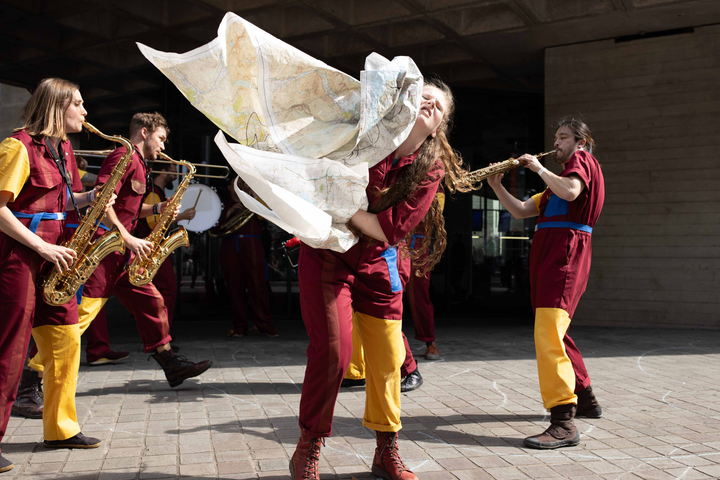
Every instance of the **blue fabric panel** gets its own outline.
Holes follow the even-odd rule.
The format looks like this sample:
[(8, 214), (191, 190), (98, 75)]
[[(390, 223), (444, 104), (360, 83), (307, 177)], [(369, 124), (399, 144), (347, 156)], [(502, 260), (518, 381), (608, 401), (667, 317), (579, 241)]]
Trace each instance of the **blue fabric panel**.
[(410, 248), (413, 249), (415, 248), (415, 242), (417, 238), (424, 239), (422, 238), (426, 238), (422, 235), (419, 235), (413, 234)]
[(593, 229), (590, 226), (572, 222), (545, 222), (536, 225), (536, 230), (546, 228), (569, 228), (589, 233), (592, 233)]
[(391, 292), (397, 292), (402, 291), (402, 285), (400, 279), (399, 273), (397, 267), (397, 251), (395, 247), (390, 247), (382, 253), (382, 256), (385, 260), (388, 267), (389, 278), (391, 285)]
[(544, 213), (546, 217), (550, 217), (562, 215), (566, 215), (568, 212), (568, 202), (560, 198), (556, 195), (552, 195), (549, 200)]
[(85, 284), (81, 285), (76, 294), (77, 302), (78, 306), (79, 305), (81, 304), (83, 289), (84, 291), (84, 285)]

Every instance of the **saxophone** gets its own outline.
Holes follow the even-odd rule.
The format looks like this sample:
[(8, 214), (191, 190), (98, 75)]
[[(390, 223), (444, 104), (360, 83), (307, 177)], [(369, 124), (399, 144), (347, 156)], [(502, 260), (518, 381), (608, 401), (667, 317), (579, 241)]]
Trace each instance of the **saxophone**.
[(255, 214), (242, 205), (234, 215), (221, 225), (209, 231), (210, 237), (217, 238), (225, 237), (231, 235), (245, 225)]
[(116, 227), (109, 231), (94, 242), (92, 240), (101, 221), (105, 214), (105, 208), (112, 196), (117, 185), (121, 179), (131, 161), (134, 150), (132, 143), (123, 137), (105, 135), (88, 122), (83, 122), (83, 126), (89, 131), (98, 135), (104, 139), (117, 142), (126, 148), (126, 152), (114, 168), (110, 176), (93, 203), (89, 208), (69, 241), (64, 242), (63, 246), (73, 249), (76, 253), (77, 257), (69, 269), (61, 273), (54, 269), (41, 280), (40, 284), (44, 301), (51, 305), (61, 305), (68, 302), (91, 275), (100, 262), (108, 255), (114, 252), (125, 253), (125, 243)]
[(190, 170), (178, 187), (172, 198), (168, 201), (164, 210), (149, 236), (145, 239), (153, 244), (152, 252), (145, 258), (136, 255), (127, 267), (128, 276), (130, 283), (136, 286), (143, 286), (151, 282), (161, 265), (173, 251), (182, 246), (189, 247), (189, 239), (186, 229), (182, 226), (166, 239), (165, 234), (173, 222), (176, 206), (180, 204), (182, 197), (195, 173), (196, 169), (194, 165), (184, 160), (175, 160), (161, 152), (159, 154), (160, 158), (179, 164), (184, 165)]
[[(520, 165), (520, 161), (514, 158), (509, 159), (494, 165), (493, 165), (477, 170), (468, 173), (466, 178), (473, 184), (477, 184), (488, 177), (504, 173), (516, 168)], [(545, 152), (535, 155), (536, 158), (540, 158), (555, 153), (555, 149), (551, 151)]]

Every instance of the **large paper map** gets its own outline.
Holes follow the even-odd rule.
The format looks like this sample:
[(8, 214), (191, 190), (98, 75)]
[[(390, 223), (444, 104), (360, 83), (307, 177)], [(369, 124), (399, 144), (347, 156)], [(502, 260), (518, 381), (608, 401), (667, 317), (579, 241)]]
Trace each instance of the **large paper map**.
[(234, 14), (228, 12), (221, 23), (216, 40), (184, 54), (160, 52), (138, 43), (141, 52), (172, 81), (188, 100), (223, 131), (240, 143), (230, 145), (221, 132), (216, 137), (216, 142), (232, 167), (268, 207), (239, 191), (243, 204), (313, 247), (345, 251), (358, 241), (344, 225), (357, 210), (367, 208), (368, 169), (391, 153), (407, 138), (417, 116), (422, 88), (422, 75), (409, 57), (398, 57), (390, 61), (377, 54), (368, 57), (359, 81), (317, 60), (272, 36)]

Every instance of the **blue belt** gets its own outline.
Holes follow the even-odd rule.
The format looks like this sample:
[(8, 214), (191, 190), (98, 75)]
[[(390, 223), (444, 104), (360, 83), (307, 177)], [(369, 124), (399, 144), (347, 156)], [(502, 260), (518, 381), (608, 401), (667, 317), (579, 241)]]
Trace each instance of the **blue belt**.
[[(105, 224), (101, 222), (98, 226), (98, 228), (102, 228), (109, 231), (111, 229), (105, 225)], [(80, 225), (78, 224), (66, 224), (66, 227), (69, 228), (76, 228)]]
[(589, 233), (591, 234), (593, 230), (591, 226), (572, 222), (568, 222), (561, 221), (557, 222), (544, 222), (536, 225), (535, 230), (547, 228), (569, 228)]
[(239, 239), (242, 238), (260, 238), (260, 236), (256, 235), (240, 234), (236, 234), (238, 235), (232, 235), (227, 238), (235, 238), (236, 240), (236, 251), (239, 251)]
[(29, 229), (35, 234), (41, 220), (64, 220), (66, 216), (65, 212), (58, 213), (54, 213), (42, 212), (34, 214), (29, 214), (20, 212), (12, 211), (11, 212), (15, 217), (19, 218), (28, 219), (32, 219), (30, 223)]

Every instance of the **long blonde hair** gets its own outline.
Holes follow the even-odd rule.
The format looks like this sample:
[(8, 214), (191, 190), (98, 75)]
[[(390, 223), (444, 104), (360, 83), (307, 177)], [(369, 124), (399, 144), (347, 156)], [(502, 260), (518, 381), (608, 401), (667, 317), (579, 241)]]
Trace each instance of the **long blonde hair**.
[[(451, 193), (473, 191), (473, 184), (467, 180), (467, 169), (463, 167), (462, 156), (449, 145), (447, 134), (451, 128), (455, 107), (454, 97), (448, 85), (438, 79), (426, 79), (425, 84), (436, 87), (446, 96), (447, 104), (445, 114), (435, 136), (428, 136), (419, 149), (418, 156), (413, 162), (391, 186), (379, 192), (380, 199), (367, 211), (374, 213), (378, 213), (415, 194), (416, 189), (428, 175), (440, 175), (440, 169), (432, 170), (437, 161), (443, 162), (445, 188)], [(408, 249), (416, 276), (424, 276), (438, 263), (447, 246), (444, 216), (437, 197), (435, 197), (427, 214), (419, 224), (406, 238), (406, 244), (410, 246), (413, 233), (417, 232), (425, 236), (420, 242), (416, 241), (414, 249)]]
[(23, 125), (14, 131), (25, 130), (31, 137), (55, 137), (67, 140), (65, 129), (65, 112), (71, 101), (75, 91), (80, 89), (78, 85), (69, 81), (58, 78), (46, 78), (41, 81), (35, 89), (23, 110), (22, 117)]

